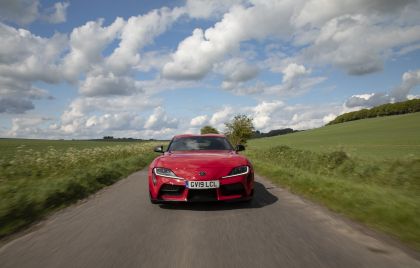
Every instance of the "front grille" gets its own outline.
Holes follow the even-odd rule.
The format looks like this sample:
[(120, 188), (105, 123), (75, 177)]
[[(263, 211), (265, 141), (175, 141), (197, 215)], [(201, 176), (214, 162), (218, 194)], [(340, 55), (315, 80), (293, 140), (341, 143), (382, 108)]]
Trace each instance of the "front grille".
[(181, 195), (185, 188), (184, 186), (179, 185), (163, 184), (160, 189), (160, 195), (167, 195), (176, 196)]
[(245, 195), (245, 189), (242, 183), (235, 183), (233, 184), (228, 184), (222, 185), (220, 186), (220, 190), (222, 195)]
[(217, 201), (217, 194), (216, 189), (190, 189), (188, 192), (188, 200), (193, 202), (198, 201), (204, 202), (211, 201)]

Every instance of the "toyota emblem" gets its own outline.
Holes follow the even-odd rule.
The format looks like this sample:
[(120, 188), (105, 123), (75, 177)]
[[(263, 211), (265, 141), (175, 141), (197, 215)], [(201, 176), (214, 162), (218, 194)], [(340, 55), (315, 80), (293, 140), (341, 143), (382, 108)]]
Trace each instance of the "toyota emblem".
[(202, 171), (200, 171), (199, 174), (201, 176), (205, 176), (206, 174), (206, 172)]

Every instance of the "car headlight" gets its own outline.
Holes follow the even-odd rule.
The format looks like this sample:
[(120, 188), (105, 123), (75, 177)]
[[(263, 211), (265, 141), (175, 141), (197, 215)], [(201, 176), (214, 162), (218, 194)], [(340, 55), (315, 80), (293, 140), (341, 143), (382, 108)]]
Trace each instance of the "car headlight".
[(224, 178), (236, 176), (244, 175), (248, 173), (249, 173), (249, 167), (247, 166), (240, 166), (233, 168), (229, 174), (229, 175), (224, 177)]
[(180, 178), (178, 177), (177, 177), (173, 171), (167, 168), (163, 168), (159, 167), (158, 168), (154, 168), (154, 173), (159, 176), (173, 178)]

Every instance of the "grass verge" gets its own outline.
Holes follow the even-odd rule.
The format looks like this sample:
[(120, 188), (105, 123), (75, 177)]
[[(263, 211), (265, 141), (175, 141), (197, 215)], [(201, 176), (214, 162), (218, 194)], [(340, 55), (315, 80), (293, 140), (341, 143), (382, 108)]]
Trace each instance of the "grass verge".
[(110, 185), (132, 173), (145, 167), (156, 155), (152, 149), (155, 143), (142, 143), (117, 146), (76, 150), (70, 147), (65, 151), (55, 151), (53, 147), (44, 154), (37, 151), (20, 149), (12, 158), (0, 159), (0, 238), (8, 235), (20, 229), (41, 218), (50, 212), (74, 202), (91, 194), (106, 186)]
[(252, 161), (258, 173), (291, 190), (308, 198), (319, 202), (331, 209), (396, 237), (420, 250), (420, 159), (370, 161), (352, 158), (342, 151), (327, 153), (316, 152), (291, 148), (286, 146), (278, 146), (268, 149), (256, 149), (248, 151), (247, 155)]
[(249, 140), (249, 146), (251, 149), (268, 149), (274, 146), (286, 145), (293, 148), (320, 152), (344, 151), (351, 157), (361, 158), (375, 160), (395, 159), (420, 158), (420, 112), (417, 113), (365, 119), (347, 122), (280, 136)]

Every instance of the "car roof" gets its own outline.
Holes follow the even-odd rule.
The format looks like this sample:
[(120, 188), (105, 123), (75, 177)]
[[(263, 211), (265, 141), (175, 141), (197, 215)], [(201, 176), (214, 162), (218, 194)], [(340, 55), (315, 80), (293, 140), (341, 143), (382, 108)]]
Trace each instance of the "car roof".
[(172, 138), (174, 139), (190, 137), (220, 137), (225, 138), (225, 135), (221, 134), (201, 134), (203, 135), (195, 134), (179, 134), (181, 135), (176, 135)]

